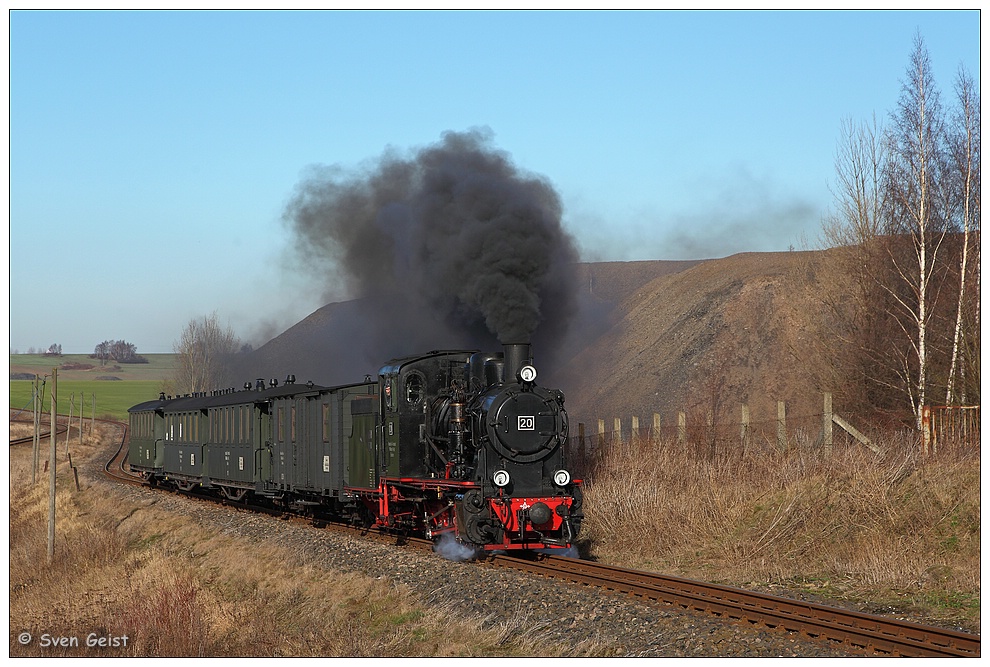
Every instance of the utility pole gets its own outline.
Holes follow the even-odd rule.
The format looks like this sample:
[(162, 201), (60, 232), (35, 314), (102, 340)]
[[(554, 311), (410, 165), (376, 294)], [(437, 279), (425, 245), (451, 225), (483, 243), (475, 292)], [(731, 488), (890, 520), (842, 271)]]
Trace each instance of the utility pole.
[(84, 410), (84, 393), (81, 391), (80, 398), (79, 423), (79, 433), (78, 444), (81, 446), (83, 443), (83, 432)]
[(33, 426), (34, 424), (32, 458), (33, 463), (32, 472), (32, 485), (37, 484), (37, 475), (39, 460), (40, 438), (40, 426), (42, 410), (43, 396), (43, 386), (39, 376), (35, 374), (34, 389)]
[(67, 429), (65, 441), (65, 452), (68, 457), (69, 451), (69, 442), (72, 420), (74, 404), (74, 391), (70, 396), (70, 407), (68, 419), (67, 424)]
[(55, 524), (56, 486), (56, 443), (57, 421), (57, 367), (52, 370), (51, 404), (51, 425), (50, 444), (49, 477), (50, 486), (49, 497), (48, 542), (47, 560), (49, 565), (53, 562), (54, 556)]

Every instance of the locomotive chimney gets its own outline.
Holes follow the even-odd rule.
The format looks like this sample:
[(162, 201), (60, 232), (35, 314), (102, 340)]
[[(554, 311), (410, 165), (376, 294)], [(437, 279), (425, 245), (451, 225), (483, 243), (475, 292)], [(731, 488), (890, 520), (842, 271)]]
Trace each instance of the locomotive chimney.
[(520, 369), (524, 366), (532, 363), (531, 354), (531, 345), (528, 343), (508, 343), (503, 345), (505, 363), (504, 378), (505, 382), (513, 382), (517, 381), (517, 375)]

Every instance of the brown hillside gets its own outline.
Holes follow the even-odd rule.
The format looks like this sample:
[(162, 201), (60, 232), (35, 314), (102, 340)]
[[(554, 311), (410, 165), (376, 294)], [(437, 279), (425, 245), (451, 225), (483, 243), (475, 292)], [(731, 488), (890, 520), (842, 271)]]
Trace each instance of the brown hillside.
[[(639, 416), (644, 427), (656, 411), (665, 425), (673, 424), (678, 410), (703, 414), (714, 405), (719, 422), (736, 422), (741, 402), (749, 403), (753, 422), (774, 420), (777, 400), (786, 400), (789, 424), (821, 412), (821, 391), (808, 370), (819, 343), (811, 332), (809, 313), (814, 313), (815, 261), (823, 256), (817, 252), (747, 253), (716, 260), (612, 262), (581, 264), (583, 310), (573, 325), (568, 339), (552, 351), (534, 346), (534, 355), (546, 381), (564, 390), (572, 421), (594, 425), (597, 419), (620, 417), (628, 427), (629, 416)], [(372, 332), (354, 330), (363, 306), (359, 301), (326, 305), (253, 353), (248, 360), (257, 377), (283, 377), (288, 371), (321, 384), (351, 383), (376, 370), (387, 358), (362, 358), (350, 342), (367, 338)], [(411, 342), (396, 355), (449, 346), (444, 340)], [(841, 396), (835, 396), (836, 408), (841, 409)]]
[(611, 430), (612, 418), (638, 416), (645, 427), (653, 413), (661, 413), (662, 423), (671, 424), (677, 411), (707, 410), (713, 405), (720, 421), (736, 420), (741, 402), (749, 403), (753, 421), (774, 419), (778, 400), (786, 401), (788, 414), (798, 417), (820, 413), (820, 390), (805, 369), (810, 334), (807, 313), (812, 312), (813, 272), (808, 269), (818, 253), (790, 252), (786, 253), (747, 253), (700, 263), (685, 270), (655, 278), (623, 299), (617, 307), (613, 326), (570, 360), (560, 380), (573, 419), (591, 424), (603, 417)]
[(699, 264), (701, 260), (693, 260), (673, 261), (657, 260), (651, 261), (608, 262), (585, 263), (580, 265), (578, 273), (587, 289), (588, 293), (598, 300), (618, 305), (644, 285), (658, 278), (680, 272)]

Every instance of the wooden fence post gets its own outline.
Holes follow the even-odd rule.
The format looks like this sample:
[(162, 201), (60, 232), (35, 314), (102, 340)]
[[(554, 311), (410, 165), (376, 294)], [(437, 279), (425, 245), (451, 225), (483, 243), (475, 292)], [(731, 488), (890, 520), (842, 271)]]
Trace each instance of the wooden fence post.
[(830, 456), (832, 452), (833, 442), (832, 417), (833, 419), (832, 404), (832, 395), (829, 391), (824, 393), (823, 418), (822, 435), (823, 449), (826, 456)]
[(678, 413), (677, 438), (678, 445), (683, 447), (686, 442), (686, 414), (682, 411)]
[(750, 448), (750, 412), (748, 404), (742, 404), (741, 409), (740, 439), (743, 447), (743, 454), (745, 455)]
[(638, 416), (632, 416), (631, 419), (631, 441), (634, 445), (639, 443), (640, 437), (639, 424), (639, 420)]
[(708, 455), (710, 459), (714, 460), (716, 453), (716, 431), (715, 426), (714, 413), (712, 410), (708, 410), (706, 414), (706, 443), (708, 447)]
[(653, 413), (653, 441), (659, 444), (660, 438), (660, 432), (661, 426), (660, 417), (659, 413)]
[(600, 449), (604, 447), (605, 441), (605, 424), (604, 419), (598, 419), (598, 448)]
[(865, 446), (875, 453), (880, 453), (880, 448), (872, 443), (867, 437), (860, 432), (848, 422), (840, 416), (833, 413), (832, 418), (834, 423), (842, 428)]
[(617, 439), (620, 443), (624, 442), (621, 427), (621, 419), (617, 417), (614, 418), (613, 441), (614, 443)]
[(579, 451), (586, 462), (590, 459), (591, 442), (586, 441), (586, 432), (584, 423), (578, 422), (579, 446)]
[(785, 403), (782, 401), (777, 401), (777, 439), (778, 447), (785, 450), (787, 449), (786, 418), (786, 412)]

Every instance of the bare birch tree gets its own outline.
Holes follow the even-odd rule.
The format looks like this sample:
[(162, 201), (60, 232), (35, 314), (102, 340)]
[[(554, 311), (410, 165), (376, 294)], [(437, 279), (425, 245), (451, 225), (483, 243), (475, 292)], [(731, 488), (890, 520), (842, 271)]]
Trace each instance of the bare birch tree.
[(866, 404), (879, 409), (889, 409), (887, 396), (900, 390), (900, 379), (893, 370), (899, 365), (890, 358), (890, 330), (894, 327), (891, 300), (885, 287), (891, 281), (889, 259), (891, 239), (887, 234), (889, 158), (885, 129), (874, 118), (868, 123), (857, 123), (851, 120), (843, 121), (835, 159), (836, 181), (832, 188), (835, 206), (823, 219), (823, 243), (832, 249), (822, 260), (818, 269), (829, 288), (820, 292), (823, 308), (822, 325), (830, 343), (827, 355), (832, 364), (823, 385), (834, 389), (844, 386), (852, 402)]
[(921, 431), (923, 407), (928, 399), (929, 377), (929, 327), (933, 306), (934, 292), (931, 288), (940, 250), (948, 228), (944, 210), (939, 205), (945, 201), (937, 189), (944, 186), (944, 122), (928, 52), (920, 35), (917, 36), (896, 112), (893, 116), (894, 131), (891, 135), (890, 187), (891, 233), (909, 236), (913, 252), (906, 258), (892, 250), (890, 258), (900, 280), (900, 285), (890, 285), (889, 292), (903, 313), (902, 327), (909, 343), (902, 357), (900, 371), (916, 421), (917, 429)]
[(178, 365), (174, 373), (166, 382), (166, 393), (177, 395), (225, 388), (229, 382), (228, 369), (231, 358), (240, 348), (240, 341), (229, 326), (223, 328), (215, 311), (211, 315), (189, 322), (183, 331), (180, 339), (174, 346), (174, 351), (178, 356)]
[(829, 350), (830, 365), (820, 373), (831, 388), (845, 385), (848, 395), (878, 411), (900, 411), (907, 402), (919, 430), (925, 404), (944, 390), (947, 403), (979, 395), (979, 245), (980, 186), (979, 98), (971, 79), (961, 71), (956, 88), (958, 105), (949, 126), (942, 112), (927, 51), (920, 36), (916, 40), (897, 106), (886, 129), (873, 124), (844, 123), (836, 160), (835, 206), (824, 219), (823, 238), (830, 250), (818, 269), (830, 288), (822, 291), (822, 327), (839, 345)]
[[(971, 231), (978, 233), (980, 226), (980, 101), (972, 79), (964, 69), (960, 68), (957, 76), (956, 89), (958, 104), (951, 135), (952, 166), (959, 183), (958, 194), (961, 201), (960, 221), (963, 239), (959, 263), (959, 286), (953, 330), (950, 365), (946, 389), (945, 405), (951, 405), (958, 399), (961, 404), (967, 401), (966, 372), (969, 364), (959, 362), (961, 354), (967, 349), (964, 343), (965, 326), (967, 322), (965, 309), (967, 293), (971, 238)], [(973, 335), (978, 335), (979, 307), (979, 291), (976, 292), (975, 304), (977, 328), (973, 331)], [(980, 268), (978, 260), (974, 266), (978, 285)], [(957, 368), (962, 376), (957, 384)]]

